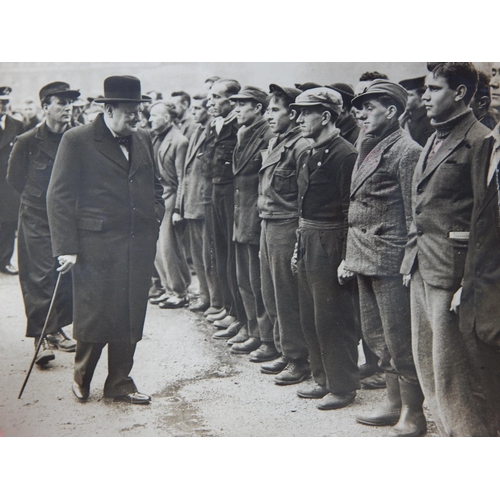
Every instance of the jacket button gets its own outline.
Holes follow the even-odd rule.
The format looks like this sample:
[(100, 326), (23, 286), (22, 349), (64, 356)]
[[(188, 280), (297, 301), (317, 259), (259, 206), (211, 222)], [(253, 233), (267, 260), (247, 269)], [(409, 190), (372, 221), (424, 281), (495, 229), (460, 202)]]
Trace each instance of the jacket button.
[(134, 232), (131, 232), (131, 238), (134, 238), (135, 236)]
[(133, 181), (133, 179), (131, 179), (130, 178), (129, 183), (132, 183)]
[(476, 243), (476, 248), (478, 248), (478, 250), (481, 246), (481, 244), (480, 243)]
[(353, 226), (353, 225), (350, 221), (348, 224), (348, 227), (352, 228)]
[(322, 163), (321, 161), (317, 163), (318, 168), (319, 167), (323, 164)]
[(422, 192), (423, 194), (423, 189), (419, 187), (417, 190), (417, 193), (421, 194)]
[(366, 233), (366, 229), (364, 228), (361, 229), (362, 233)]
[(415, 211), (416, 215), (420, 215), (421, 213), (421, 211), (419, 210), (417, 210)]
[(328, 148), (327, 150), (326, 148), (325, 153), (328, 154), (329, 152)]
[(420, 236), (424, 235), (423, 234), (423, 231), (417, 231), (417, 235)]

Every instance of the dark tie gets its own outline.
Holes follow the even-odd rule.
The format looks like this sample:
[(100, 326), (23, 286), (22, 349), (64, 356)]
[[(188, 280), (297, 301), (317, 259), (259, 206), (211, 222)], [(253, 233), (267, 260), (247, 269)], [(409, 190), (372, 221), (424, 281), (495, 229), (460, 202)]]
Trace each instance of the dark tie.
[(123, 137), (117, 136), (116, 139), (119, 145), (121, 145), (127, 147), (128, 150), (130, 146), (130, 136)]

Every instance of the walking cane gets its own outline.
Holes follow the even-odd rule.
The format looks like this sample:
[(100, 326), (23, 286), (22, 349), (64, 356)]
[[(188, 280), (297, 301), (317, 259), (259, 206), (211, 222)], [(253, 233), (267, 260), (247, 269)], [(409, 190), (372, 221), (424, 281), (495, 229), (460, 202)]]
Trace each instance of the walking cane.
[(55, 300), (59, 286), (62, 274), (63, 273), (59, 272), (49, 307), (46, 319), (37, 345), (35, 351), (32, 361), (25, 379), (17, 399), (21, 399), (24, 390), (32, 370), (35, 363), (36, 358), (38, 354), (43, 341), (46, 335), (46, 331), (48, 324), (53, 308)]

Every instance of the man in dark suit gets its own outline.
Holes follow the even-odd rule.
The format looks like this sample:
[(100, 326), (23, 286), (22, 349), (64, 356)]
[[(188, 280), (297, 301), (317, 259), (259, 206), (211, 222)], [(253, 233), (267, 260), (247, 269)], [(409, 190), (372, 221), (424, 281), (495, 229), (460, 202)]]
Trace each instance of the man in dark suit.
[(430, 123), (430, 119), (427, 115), (425, 104), (421, 97), (425, 91), (425, 77), (419, 77), (403, 80), (398, 83), (408, 91), (408, 100), (406, 110), (400, 118), (401, 127), (408, 131), (413, 140), (424, 147), (429, 137), (434, 133), (434, 129)]
[(104, 81), (104, 97), (95, 100), (104, 104), (104, 113), (99, 115), (94, 122), (73, 129), (64, 134), (56, 158), (47, 196), (48, 215), (54, 256), (58, 257), (61, 273), (72, 269), (74, 288), (74, 323), (73, 334), (77, 342), (74, 373), (73, 392), (81, 402), (88, 399), (93, 374), (104, 346), (108, 344), (108, 375), (104, 388), (104, 396), (136, 404), (149, 404), (150, 396), (140, 393), (130, 375), (136, 344), (141, 340), (147, 304), (148, 293), (162, 211), (161, 186), (156, 178), (153, 149), (149, 133), (137, 127), (141, 117), (141, 103), (150, 100), (141, 94), (140, 81), (133, 76), (111, 76)]
[(183, 91), (177, 91), (172, 93), (170, 99), (176, 110), (177, 114), (177, 123), (182, 134), (189, 140), (197, 127), (190, 110), (191, 104), (191, 96), (187, 93)]
[(352, 175), (349, 211), (349, 225), (345, 269), (357, 274), (359, 293), (362, 333), (371, 350), (377, 354), (384, 372), (387, 385), (387, 399), (370, 414), (358, 417), (357, 422), (368, 425), (388, 425), (395, 426), (389, 433), (393, 436), (418, 436), (425, 432), (426, 424), (422, 409), (423, 397), (418, 381), (412, 355), (409, 293), (402, 284), (399, 272), (411, 219), (411, 186), (413, 173), (422, 148), (399, 126), (399, 117), (404, 112), (407, 102), (407, 91), (398, 84), (384, 80), (374, 80), (365, 91), (354, 98), (353, 105), (360, 110), (358, 117), (364, 124), (364, 139), (359, 146), (360, 154)]
[(497, 123), (497, 120), (489, 110), (491, 102), (490, 77), (481, 71), (478, 74), (478, 86), (474, 97), (471, 101), (470, 106), (478, 120), (484, 125), (493, 131)]
[(6, 178), (7, 174), (9, 156), (10, 156), (16, 136), (22, 134), (24, 130), (24, 126), (22, 122), (16, 120), (7, 114), (12, 89), (9, 87), (0, 87), (0, 273), (11, 275), (17, 275), (18, 271), (11, 263), (14, 250), (15, 239), (20, 201), (19, 195), (8, 183)]
[(242, 343), (233, 344), (231, 352), (237, 354), (250, 354), (250, 360), (256, 362), (268, 361), (280, 356), (274, 345), (272, 324), (263, 303), (261, 288), (259, 253), (261, 222), (257, 207), (259, 176), (259, 171), (262, 165), (262, 156), (261, 151), (267, 149), (269, 141), (274, 135), (264, 115), (268, 104), (268, 96), (262, 89), (246, 85), (237, 95), (231, 96), (231, 100), (236, 102), (235, 113), (239, 125), (238, 138), (233, 157), (234, 193), (234, 237), (236, 252), (236, 265), (238, 285), (245, 309), (249, 339)]
[(455, 295), (454, 310), (459, 306), (460, 325), (461, 331), (474, 339), (481, 358), (481, 371), (488, 401), (491, 405), (490, 414), (486, 415), (493, 435), (500, 430), (500, 310), (499, 306), (500, 294), (500, 232), (499, 199), (500, 139), (500, 124), (486, 138), (487, 147), (482, 149), (472, 176), (472, 184), (474, 200), (468, 251), (462, 288)]
[(468, 105), (476, 90), (477, 72), (472, 63), (428, 63), (427, 89), (423, 96), (428, 115), (436, 132), (427, 142), (415, 170), (412, 187), (412, 223), (404, 259), (401, 268), (406, 283), (411, 283), (412, 347), (417, 372), (426, 402), (442, 436), (486, 436), (490, 434), (482, 418), (485, 401), (480, 379), (477, 351), (470, 336), (461, 334), (457, 315), (450, 310), (452, 299), (462, 280), (466, 256), (473, 202), (471, 179), (475, 169), (480, 168), (475, 160), (489, 130), (477, 121)]
[(340, 135), (349, 142), (354, 145), (356, 144), (360, 131), (358, 124), (352, 113), (352, 100), (354, 97), (354, 89), (348, 84), (339, 82), (326, 86), (338, 92), (342, 97), (343, 106), (341, 114), (336, 124), (340, 131)]
[(340, 136), (335, 124), (342, 108), (342, 99), (339, 93), (329, 88), (319, 87), (304, 92), (297, 97), (292, 107), (300, 110), (298, 121), (303, 137), (312, 140), (313, 144), (299, 158), (298, 186), (299, 190), (299, 227), (297, 231), (297, 253), (296, 264), (298, 275), (300, 314), (303, 332), (308, 346), (311, 369), (316, 385), (297, 391), (298, 396), (304, 398), (321, 399), (318, 408), (322, 410), (332, 410), (350, 405), (354, 400), (359, 384), (359, 370), (357, 364), (357, 346), (359, 338), (353, 299), (353, 281), (341, 285), (337, 277), (337, 269), (345, 257), (345, 246), (351, 175), (357, 156), (355, 148)]
[[(72, 103), (81, 93), (76, 90), (71, 90), (69, 84), (62, 82), (53, 82), (46, 85), (40, 90), (39, 95), (45, 118), (41, 125), (28, 131), (17, 138), (10, 158), (7, 179), (9, 183), (21, 195), (21, 205), (18, 230), (18, 260), (21, 286), (27, 319), (26, 337), (35, 338), (35, 347), (42, 332), (57, 278), (57, 260), (53, 258), (46, 203), (46, 195), (56, 155), (63, 133), (71, 129)], [(36, 364), (43, 365), (55, 358), (52, 349), (68, 352), (75, 352), (76, 342), (68, 338), (62, 328), (72, 323), (72, 282), (70, 272), (62, 276), (59, 291), (56, 298), (54, 311), (47, 326), (47, 339), (43, 342), (36, 360)]]

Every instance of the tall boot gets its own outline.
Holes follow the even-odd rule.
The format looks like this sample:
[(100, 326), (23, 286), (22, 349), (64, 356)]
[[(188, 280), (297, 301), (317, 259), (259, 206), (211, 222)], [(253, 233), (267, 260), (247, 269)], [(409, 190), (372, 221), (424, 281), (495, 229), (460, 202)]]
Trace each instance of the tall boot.
[(394, 425), (399, 421), (402, 404), (398, 374), (386, 373), (387, 395), (385, 401), (370, 414), (356, 417), (357, 422), (365, 425), (380, 426)]
[(389, 431), (388, 436), (395, 437), (416, 437), (425, 434), (427, 430), (426, 420), (423, 411), (423, 406), (424, 396), (419, 384), (410, 384), (399, 379), (402, 404), (401, 415), (397, 424)]

